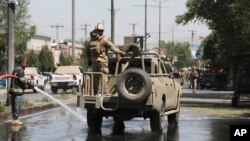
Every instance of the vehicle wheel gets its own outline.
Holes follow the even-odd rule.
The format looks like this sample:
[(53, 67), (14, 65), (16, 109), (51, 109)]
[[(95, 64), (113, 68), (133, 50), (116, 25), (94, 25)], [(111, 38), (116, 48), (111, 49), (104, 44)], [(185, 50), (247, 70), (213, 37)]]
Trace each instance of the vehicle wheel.
[(124, 134), (125, 124), (124, 126), (124, 121), (122, 119), (115, 117), (113, 117), (114, 122), (112, 132), (112, 134), (116, 135), (123, 134)]
[(57, 92), (57, 88), (52, 86), (51, 85), (51, 89), (52, 93), (56, 94)]
[(168, 124), (171, 125), (177, 125), (179, 122), (179, 112), (169, 115), (168, 116)]
[(202, 85), (201, 84), (200, 89), (204, 89), (204, 86)]
[(80, 92), (81, 86), (82, 88), (81, 81), (79, 81), (79, 84), (77, 88), (77, 92)]
[(142, 69), (135, 68), (131, 68), (127, 70), (126, 70), (118, 76), (116, 87), (119, 94), (119, 96), (122, 100), (124, 97), (124, 99), (129, 101), (138, 103), (144, 100), (151, 92), (152, 86), (151, 81), (149, 75), (142, 70)]
[(33, 93), (37, 93), (38, 92), (34, 89), (33, 88)]
[(161, 109), (160, 111), (153, 111), (150, 118), (150, 125), (152, 132), (161, 132), (163, 131), (164, 123), (164, 116), (165, 106), (164, 102), (162, 102)]
[(77, 93), (78, 89), (78, 86), (73, 86), (72, 88), (72, 92), (73, 94)]
[(231, 106), (233, 107), (237, 107), (239, 103), (239, 93), (238, 95), (236, 91), (234, 94), (234, 95), (231, 100)]
[(101, 114), (99, 110), (95, 109), (87, 109), (87, 121), (89, 132), (90, 133), (96, 134), (100, 134), (101, 132), (102, 121), (103, 119)]

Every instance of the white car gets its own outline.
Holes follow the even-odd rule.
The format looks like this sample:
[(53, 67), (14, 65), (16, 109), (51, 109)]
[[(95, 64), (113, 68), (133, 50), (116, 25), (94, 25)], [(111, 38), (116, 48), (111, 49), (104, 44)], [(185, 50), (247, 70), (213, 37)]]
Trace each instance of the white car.
[(74, 94), (75, 91), (79, 91), (82, 85), (83, 81), (83, 71), (82, 67), (78, 66), (59, 66), (51, 76), (50, 84), (51, 86), (51, 90), (53, 93), (57, 93), (57, 90), (60, 89), (64, 90), (65, 91), (69, 89), (72, 89)]
[[(30, 80), (33, 85), (36, 86), (41, 89), (44, 89), (45, 85), (45, 78), (42, 74), (38, 68), (34, 67), (26, 67), (24, 71), (25, 75), (25, 78)], [(36, 94), (36, 92), (35, 88), (34, 90), (33, 87), (29, 87), (28, 89), (33, 89), (34, 94), (35, 92)]]

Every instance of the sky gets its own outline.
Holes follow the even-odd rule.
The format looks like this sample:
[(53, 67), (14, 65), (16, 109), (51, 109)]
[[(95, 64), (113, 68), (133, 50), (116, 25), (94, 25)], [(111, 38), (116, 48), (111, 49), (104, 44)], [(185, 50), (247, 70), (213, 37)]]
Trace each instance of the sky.
[[(59, 28), (59, 38), (60, 40), (72, 38), (72, 0), (30, 0), (29, 10), (31, 17), (31, 24), (37, 26), (37, 34), (49, 36), (55, 39), (56, 37), (56, 29), (51, 27), (56, 24), (65, 26), (63, 28)], [(202, 23), (190, 23), (185, 26), (175, 24), (175, 17), (178, 15), (183, 14), (186, 10), (185, 4), (187, 0), (162, 0), (161, 19), (161, 40), (168, 41), (172, 41), (172, 27), (174, 27), (174, 35), (173, 37), (174, 41), (186, 41), (191, 42), (191, 31), (195, 31), (194, 42), (196, 43), (200, 37), (205, 37), (211, 32), (206, 25)], [(132, 23), (136, 23), (135, 30), (135, 35), (144, 35), (145, 24), (145, 8), (144, 10), (145, 0), (114, 0), (114, 6), (116, 10), (115, 17), (115, 45), (124, 45), (124, 36), (131, 36), (133, 33)], [(75, 8), (76, 22), (75, 26), (76, 30), (76, 39), (85, 38), (85, 33), (81, 25), (88, 24), (88, 33), (92, 30), (97, 23), (104, 23), (105, 27), (104, 35), (110, 37), (111, 13), (110, 14), (111, 0), (75, 0)], [(148, 0), (147, 32), (152, 36), (147, 40), (149, 48), (157, 46), (159, 38), (159, 15), (158, 0)], [(88, 38), (89, 34), (87, 34)]]

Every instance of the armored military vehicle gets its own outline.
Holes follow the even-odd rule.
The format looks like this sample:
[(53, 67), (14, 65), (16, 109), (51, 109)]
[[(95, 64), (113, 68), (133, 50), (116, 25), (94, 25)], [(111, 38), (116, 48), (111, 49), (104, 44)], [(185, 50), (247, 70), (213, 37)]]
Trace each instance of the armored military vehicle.
[(94, 95), (93, 84), (93, 75), (100, 75), (102, 78), (102, 73), (94, 72), (86, 72), (83, 74), (84, 82), (82, 93), (78, 98), (78, 105), (83, 108), (87, 109), (87, 121), (89, 130), (97, 131), (101, 129), (103, 117), (112, 117), (116, 120), (122, 121), (140, 117), (145, 119), (149, 118), (151, 130), (154, 132), (162, 132), (165, 123), (165, 116), (166, 116), (169, 124), (178, 124), (180, 107), (181, 86), (176, 82), (172, 75), (170, 70), (158, 54), (154, 52), (141, 52), (139, 48), (132, 45), (129, 50), (129, 55), (119, 62), (116, 61), (116, 57), (110, 57), (109, 62), (109, 79), (108, 83), (110, 93), (104, 95), (103, 81), (101, 81), (98, 95)]

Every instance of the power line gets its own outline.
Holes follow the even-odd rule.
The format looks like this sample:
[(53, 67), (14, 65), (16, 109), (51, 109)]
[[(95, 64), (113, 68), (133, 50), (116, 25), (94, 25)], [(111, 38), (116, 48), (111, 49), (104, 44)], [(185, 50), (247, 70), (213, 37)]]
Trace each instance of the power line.
[(56, 38), (57, 44), (57, 48), (59, 48), (59, 39), (58, 32), (59, 28), (63, 28), (65, 26), (61, 25), (55, 24), (57, 25), (52, 25), (51, 28), (56, 28)]

